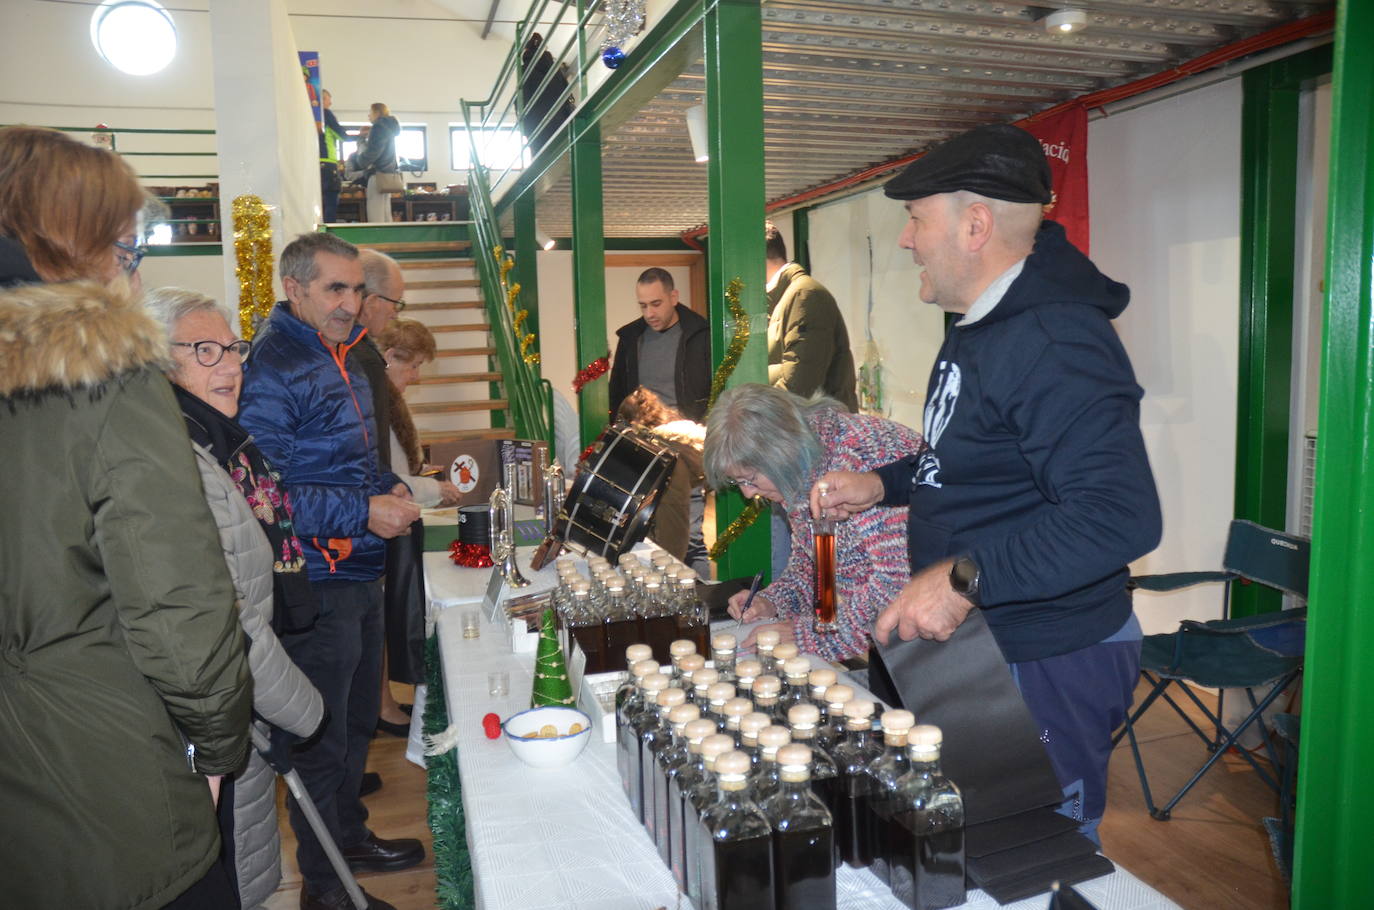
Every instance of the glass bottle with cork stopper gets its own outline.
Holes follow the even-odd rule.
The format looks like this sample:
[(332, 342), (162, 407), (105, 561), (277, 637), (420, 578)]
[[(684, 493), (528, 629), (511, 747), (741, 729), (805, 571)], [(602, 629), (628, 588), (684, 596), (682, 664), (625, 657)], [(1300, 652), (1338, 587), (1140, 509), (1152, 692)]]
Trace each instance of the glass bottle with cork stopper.
[(873, 701), (855, 699), (844, 705), (845, 735), (833, 752), (840, 778), (835, 821), (841, 860), (852, 868), (870, 867), (873, 860), (871, 820), (868, 810), (868, 800), (876, 791), (875, 783), (868, 773), (869, 767), (884, 749), (872, 730)]
[[(633, 690), (622, 698), (626, 685), (617, 691), (617, 767), (627, 801), (633, 805), (634, 801), (631, 792), (637, 782), (638, 739), (632, 720), (643, 710), (644, 704), (643, 680), (647, 677), (658, 673), (659, 664), (649, 658), (632, 663), (630, 681), (633, 685)], [(626, 655), (643, 653), (637, 649), (649, 650), (644, 644), (626, 648)]]
[(719, 674), (713, 668), (704, 667), (693, 672), (691, 679), (692, 686), (690, 700), (701, 708), (704, 716), (713, 717), (710, 713), (709, 688), (719, 682)]
[(811, 669), (808, 676), (809, 694), (811, 702), (821, 709), (823, 720), (828, 709), (828, 703), (825, 696), (826, 690), (837, 683), (838, 677), (834, 669), (827, 667)]
[(695, 652), (686, 655), (679, 659), (677, 665), (679, 676), (677, 684), (689, 693), (689, 700), (691, 700), (692, 690), (692, 678), (694, 673), (704, 668), (706, 661), (704, 656)]
[(633, 739), (630, 745), (630, 779), (629, 798), (632, 811), (642, 824), (644, 823), (644, 770), (641, 743), (645, 735), (659, 726), (658, 694), (668, 687), (668, 676), (655, 672), (643, 677), (640, 684), (643, 695), (643, 703), (638, 711), (628, 716)]
[[(672, 737), (668, 747), (659, 753), (658, 765), (652, 777), (653, 785), (653, 804), (655, 808), (655, 829), (661, 833), (655, 841), (661, 857), (671, 870), (672, 864), (674, 837), (680, 840), (682, 836), (680, 831), (674, 834), (671, 822), (672, 781), (691, 760), (691, 754), (685, 728), (689, 722), (699, 719), (700, 714), (698, 706), (684, 703), (671, 709), (669, 715)], [(683, 888), (684, 882), (678, 881), (679, 888)]]
[(940, 765), (941, 729), (932, 725), (917, 725), (908, 732), (908, 756), (911, 769), (896, 782), (895, 799), (898, 809), (891, 832), (892, 842), (891, 890), (910, 910), (940, 910), (965, 903), (964, 808), (959, 788), (942, 774)]
[(915, 721), (912, 712), (902, 709), (891, 709), (883, 713), (881, 720), (883, 732), (884, 752), (869, 765), (868, 772), (872, 789), (865, 801), (870, 824), (873, 859), (871, 868), (876, 876), (886, 885), (891, 886), (892, 841), (890, 829), (899, 810), (895, 797), (897, 782), (910, 768), (907, 750), (907, 736)]
[(742, 697), (753, 699), (753, 685), (756, 678), (763, 674), (761, 661), (751, 658), (736, 661), (735, 670), (735, 682), (738, 694)]
[(811, 749), (804, 745), (794, 743), (778, 749), (777, 759), (780, 780), (778, 790), (765, 800), (761, 807), (772, 828), (773, 876), (776, 901), (774, 906), (780, 910), (833, 910), (836, 906), (836, 891), (832, 818), (829, 812), (811, 790)]
[(706, 605), (697, 597), (695, 579), (690, 576), (677, 578), (677, 589), (674, 608), (676, 615), (677, 634), (681, 637), (690, 639), (697, 645), (698, 651), (704, 653), (708, 650), (710, 634), (709, 618)]
[[(656, 572), (647, 574), (644, 578), (644, 595), (641, 601), (640, 615), (644, 624), (644, 640), (654, 648), (656, 656), (666, 656), (673, 640), (684, 636), (679, 634), (677, 623), (673, 608), (663, 587), (663, 579), (661, 574)], [(697, 646), (698, 652), (704, 651), (705, 647)]]
[[(718, 732), (724, 733), (727, 728), (727, 719), (724, 709), (726, 703), (735, 698), (735, 688), (731, 683), (717, 682), (709, 686), (707, 690), (707, 696), (710, 707), (710, 718), (716, 722)], [(737, 745), (732, 739), (732, 750)]]
[(819, 717), (817, 706), (809, 704), (794, 705), (789, 711), (789, 720), (792, 742), (806, 746), (812, 750), (811, 761), (811, 786), (816, 795), (833, 815), (837, 800), (838, 772), (833, 757), (825, 750), (819, 747), (815, 739)]
[(771, 910), (775, 905), (772, 875), (772, 827), (762, 812), (748, 797), (749, 757), (738, 751), (727, 751), (716, 758), (717, 797), (702, 813), (697, 840), (702, 900), (698, 906), (715, 910)]
[(753, 781), (751, 793), (755, 802), (761, 804), (777, 790), (779, 779), (779, 770), (777, 764), (778, 749), (791, 743), (791, 732), (789, 728), (776, 724), (762, 728), (758, 733), (760, 756), (760, 763)]
[(760, 760), (760, 748), (758, 742), (758, 732), (773, 723), (772, 718), (762, 712), (753, 711), (751, 706), (751, 713), (747, 713), (740, 720), (740, 745), (739, 749), (750, 756), (752, 768), (751, 777), (757, 770)]
[(701, 907), (703, 885), (699, 868), (703, 831), (700, 825), (701, 815), (716, 798), (716, 780), (715, 761), (722, 754), (731, 751), (732, 741), (724, 734), (712, 734), (703, 740), (701, 746), (703, 773), (693, 785), (684, 792), (684, 853), (688, 863), (696, 866), (689, 876), (689, 887), (688, 894), (697, 907)]
[(803, 657), (792, 657), (784, 661), (785, 686), (780, 695), (780, 707), (783, 712), (789, 711), (792, 707), (802, 704), (812, 704), (809, 687), (810, 661)]
[(666, 687), (657, 692), (656, 699), (658, 718), (657, 724), (646, 728), (640, 736), (640, 759), (643, 781), (643, 822), (650, 836), (656, 843), (662, 835), (657, 822), (658, 816), (657, 807), (654, 801), (657, 792), (655, 777), (659, 772), (659, 756), (672, 744), (672, 730), (669, 718), (671, 710), (685, 703), (686, 695), (680, 688)]
[(683, 639), (676, 639), (669, 645), (669, 652), (672, 669), (670, 677), (674, 684), (679, 684), (682, 679), (681, 659), (697, 653), (695, 644), (689, 640)]
[(720, 675), (721, 681), (734, 683), (736, 679), (736, 661), (737, 641), (736, 636), (730, 633), (717, 633), (711, 637), (711, 651), (714, 667)]
[(753, 700), (756, 711), (769, 715), (775, 724), (782, 725), (786, 723), (786, 717), (779, 707), (779, 697), (781, 690), (781, 682), (776, 676), (764, 675), (756, 679), (753, 686)]
[(826, 687), (823, 698), (824, 706), (821, 711), (821, 719), (817, 729), (816, 740), (819, 745), (833, 756), (836, 749), (845, 736), (844, 708), (854, 697), (854, 690), (849, 686), (837, 683)]
[(629, 643), (641, 643), (650, 648), (652, 656), (657, 659), (658, 655), (653, 652), (652, 643), (644, 636), (642, 627), (637, 618), (632, 598), (627, 592), (623, 580), (617, 579), (608, 590), (605, 607), (602, 616), (602, 632), (607, 654), (616, 654)]
[(723, 732), (731, 736), (735, 743), (734, 749), (743, 749), (743, 741), (741, 725), (744, 718), (753, 712), (753, 706), (751, 700), (736, 696), (725, 702), (722, 709), (726, 722), (726, 728)]
[[(836, 554), (836, 529), (834, 520), (826, 516), (826, 512), (822, 509), (822, 516), (813, 520), (815, 580), (815, 618), (814, 629), (817, 634), (833, 634), (839, 631), (837, 620), (837, 594), (835, 582)], [(817, 486), (822, 498), (828, 493), (829, 484), (822, 480)]]
[(683, 732), (688, 741), (689, 758), (669, 781), (669, 827), (671, 843), (671, 870), (684, 894), (692, 894), (697, 887), (694, 882), (696, 858), (695, 854), (687, 855), (686, 844), (691, 837), (686, 831), (689, 819), (695, 825), (695, 818), (690, 808), (688, 794), (705, 781), (709, 783), (702, 747), (706, 738), (714, 735), (715, 725), (707, 718), (699, 718), (685, 723)]
[(780, 642), (780, 633), (775, 629), (762, 629), (757, 633), (756, 640), (757, 658), (762, 667), (762, 674), (776, 674), (776, 663), (774, 657), (774, 650)]

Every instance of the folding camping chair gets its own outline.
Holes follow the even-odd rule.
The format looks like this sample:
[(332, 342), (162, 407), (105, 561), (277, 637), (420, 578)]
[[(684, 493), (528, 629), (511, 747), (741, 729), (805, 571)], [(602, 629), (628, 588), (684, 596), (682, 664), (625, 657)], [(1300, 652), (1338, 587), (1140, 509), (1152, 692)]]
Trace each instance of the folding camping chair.
[[(1297, 681), (1303, 666), (1306, 606), (1237, 619), (1228, 618), (1232, 584), (1258, 583), (1306, 600), (1310, 545), (1308, 539), (1268, 529), (1252, 522), (1236, 520), (1231, 523), (1221, 572), (1192, 572), (1132, 577), (1131, 590), (1170, 592), (1201, 583), (1223, 582), (1223, 619), (1204, 622), (1183, 620), (1177, 632), (1144, 637), (1140, 670), (1152, 689), (1114, 738), (1114, 744), (1128, 736), (1148, 810), (1154, 819), (1167, 821), (1173, 808), (1247, 729), (1257, 726), (1273, 769), (1282, 767), (1263, 715), (1265, 710)], [(1135, 723), (1160, 698), (1171, 706), (1205, 745), (1210, 756), (1179, 791), (1160, 808), (1154, 802), (1135, 732)], [(1224, 727), (1222, 693), (1214, 714), (1186, 683), (1207, 687), (1243, 689), (1251, 710), (1233, 730)], [(1169, 688), (1176, 685), (1206, 717), (1213, 729), (1205, 732), (1170, 695)], [(1238, 749), (1263, 781), (1279, 792), (1281, 783), (1244, 748)], [(1255, 690), (1270, 685), (1268, 693), (1257, 699)]]

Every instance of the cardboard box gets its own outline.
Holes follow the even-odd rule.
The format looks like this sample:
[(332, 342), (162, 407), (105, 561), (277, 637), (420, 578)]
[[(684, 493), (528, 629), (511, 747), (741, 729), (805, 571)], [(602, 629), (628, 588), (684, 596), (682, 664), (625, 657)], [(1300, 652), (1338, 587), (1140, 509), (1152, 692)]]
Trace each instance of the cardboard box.
[(461, 506), (488, 503), (492, 492), (501, 483), (501, 440), (459, 440), (433, 443), (430, 447), (429, 462), (443, 469), (442, 477), (456, 485), (462, 495), (457, 505)]
[(544, 466), (548, 463), (548, 444), (541, 440), (502, 440), (502, 463), (513, 462), (516, 466), (514, 500), (516, 504), (539, 507), (543, 505)]

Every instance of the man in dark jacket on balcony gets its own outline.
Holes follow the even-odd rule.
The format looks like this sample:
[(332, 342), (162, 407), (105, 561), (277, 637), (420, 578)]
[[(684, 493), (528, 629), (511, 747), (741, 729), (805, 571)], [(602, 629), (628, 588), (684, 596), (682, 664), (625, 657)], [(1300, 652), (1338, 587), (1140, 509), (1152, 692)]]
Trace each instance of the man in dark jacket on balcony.
[(637, 280), (636, 293), (642, 317), (617, 329), (618, 340), (609, 382), (610, 419), (614, 419), (622, 401), (639, 386), (643, 385), (658, 395), (664, 404), (674, 408), (693, 421), (704, 422), (711, 379), (708, 324), (705, 319), (680, 303), (671, 274), (655, 266), (644, 271)]
[[(278, 304), (257, 340), (246, 370), (239, 419), (280, 474), (295, 504), (295, 527), (305, 546), (309, 576), (320, 600), (319, 618), (311, 630), (281, 637), (289, 653), (322, 694), (331, 718), (317, 744), (296, 753), (293, 761), (325, 823), (352, 868), (359, 871), (407, 868), (424, 860), (423, 846), (414, 839), (384, 840), (369, 832), (359, 790), (379, 706), (383, 613), (381, 584), (387, 540), (407, 530), (420, 512), (396, 477), (378, 467), (372, 396), (367, 379), (358, 367), (349, 368), (347, 355), (363, 333), (355, 323), (366, 282), (357, 249), (334, 234), (302, 234), (282, 252), (280, 271), (287, 300)], [(290, 818), (299, 843), (297, 857), (304, 881), (302, 909), (348, 907), (348, 897), (303, 814), (292, 800)], [(372, 907), (390, 906), (374, 899)]]

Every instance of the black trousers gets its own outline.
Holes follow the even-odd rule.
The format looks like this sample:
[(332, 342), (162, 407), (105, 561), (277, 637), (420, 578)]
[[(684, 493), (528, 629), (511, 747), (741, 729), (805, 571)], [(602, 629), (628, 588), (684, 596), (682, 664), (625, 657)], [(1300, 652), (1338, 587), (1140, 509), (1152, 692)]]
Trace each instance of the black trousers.
[[(335, 843), (341, 848), (357, 845), (368, 837), (367, 812), (358, 794), (379, 712), (383, 623), (382, 582), (316, 583), (320, 606), (317, 624), (308, 632), (284, 635), (282, 641), (290, 656), (319, 690), (330, 713), (328, 726), (313, 747), (293, 754), (293, 763)], [(288, 800), (289, 818), (298, 841), (297, 860), (309, 894), (332, 890), (341, 884), (316, 836), (293, 798)]]

